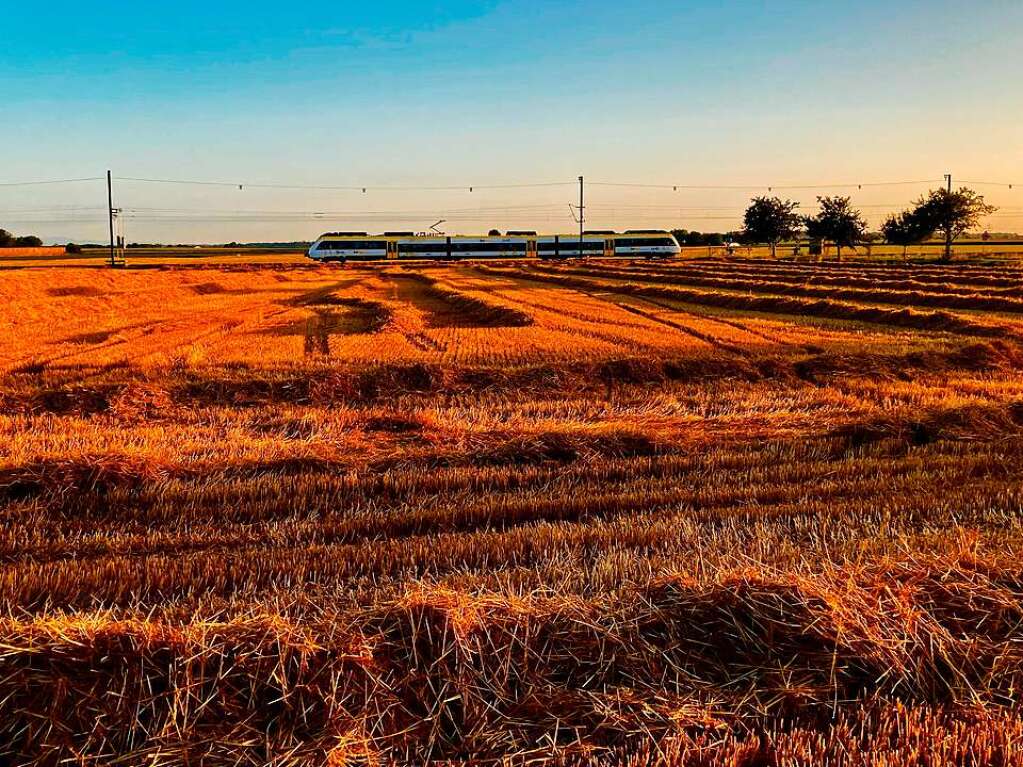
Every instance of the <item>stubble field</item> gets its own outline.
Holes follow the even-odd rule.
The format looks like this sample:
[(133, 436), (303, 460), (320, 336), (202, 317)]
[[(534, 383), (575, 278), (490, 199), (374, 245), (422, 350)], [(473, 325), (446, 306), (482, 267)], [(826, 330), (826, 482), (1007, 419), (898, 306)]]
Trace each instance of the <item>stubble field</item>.
[(1023, 764), (1023, 563), (1023, 264), (880, 265), (703, 258), (672, 263), (479, 264), (329, 268), (302, 264), (232, 264), (120, 271), (79, 268), (11, 269), (0, 274), (0, 754), (10, 763), (243, 764), (625, 764), (635, 766)]

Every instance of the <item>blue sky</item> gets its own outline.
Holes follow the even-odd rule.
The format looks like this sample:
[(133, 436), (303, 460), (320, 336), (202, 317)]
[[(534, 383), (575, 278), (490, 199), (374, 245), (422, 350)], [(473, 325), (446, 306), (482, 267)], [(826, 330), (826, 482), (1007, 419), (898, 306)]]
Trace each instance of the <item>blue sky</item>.
[[(587, 178), (644, 183), (743, 184), (932, 179), (949, 170), (959, 177), (1023, 182), (1022, 131), (1023, 5), (1018, 2), (649, 2), (423, 2), (331, 3), (316, 1), (290, 4), (253, 2), (103, 3), (7, 3), (0, 57), (0, 143), (5, 149), (0, 182), (100, 175), (108, 167), (121, 176), (336, 185), (455, 185)], [(569, 188), (461, 193), (350, 193), (163, 186), (124, 182), (117, 186), (118, 205), (181, 211), (173, 222), (136, 217), (128, 238), (188, 241), (306, 237), (323, 228), (320, 221), (189, 220), (188, 210), (326, 212), (394, 214), (394, 226), (413, 226), (413, 219), (479, 208), (493, 211), (493, 224), (560, 228), (573, 195)], [(634, 223), (725, 229), (745, 196), (708, 191), (680, 194), (594, 187), (593, 224), (624, 226)], [(91, 214), (15, 212), (96, 203), (95, 184), (39, 188), (0, 188), (0, 226), (82, 238), (93, 233)], [(982, 190), (1006, 209), (992, 228), (1023, 228), (1023, 220), (1005, 217), (1015, 205), (1023, 212), (1023, 194), (993, 188)], [(902, 201), (924, 188), (862, 193), (856, 201), (875, 206)], [(462, 230), (478, 229), (488, 212), (455, 223)], [(814, 192), (794, 194), (809, 206)]]

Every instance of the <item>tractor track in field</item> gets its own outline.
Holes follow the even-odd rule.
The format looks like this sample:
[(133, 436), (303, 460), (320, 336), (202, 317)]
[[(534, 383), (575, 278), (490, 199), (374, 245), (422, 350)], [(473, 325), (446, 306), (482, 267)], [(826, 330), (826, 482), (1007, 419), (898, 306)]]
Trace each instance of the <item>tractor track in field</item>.
[(741, 322), (686, 309), (681, 309), (666, 302), (662, 302), (649, 297), (637, 297), (638, 299), (667, 310), (689, 314), (695, 317), (699, 317), (708, 321), (716, 322), (741, 331), (775, 344), (801, 350), (810, 353), (821, 353), (821, 348), (813, 344), (802, 344), (775, 337), (767, 333), (753, 329)]
[[(573, 312), (545, 304), (541, 305), (534, 301), (533, 302), (511, 296), (505, 291), (499, 289), (494, 291), (500, 295), (503, 300), (520, 305), (528, 309), (540, 310), (590, 324), (594, 324), (595, 320), (580, 313)], [(617, 346), (627, 342), (635, 346), (641, 346), (652, 351), (659, 351), (660, 347), (637, 340), (624, 339), (620, 336), (598, 330), (586, 328), (572, 328), (563, 332), (569, 332), (580, 335)], [(581, 291), (575, 291), (582, 295), (586, 295)]]
[[(688, 308), (683, 309), (666, 301), (661, 301), (645, 296), (633, 296), (637, 300), (645, 302), (673, 312), (681, 313), (713, 322), (719, 323), (777, 345), (803, 350), (812, 353), (820, 353), (820, 348), (812, 344), (801, 344), (785, 340), (764, 332), (752, 328), (737, 320), (732, 320), (701, 312)], [(685, 303), (684, 301), (679, 301), (674, 304)], [(579, 275), (585, 274), (579, 271)]]
[[(745, 358), (750, 356), (747, 351), (709, 335), (664, 318), (614, 299), (608, 300), (609, 297), (617, 295), (613, 293), (595, 293), (579, 288), (569, 288), (574, 291), (601, 303), (611, 304), (629, 313), (655, 323), (677, 330), (709, 345), (735, 355)], [(666, 306), (646, 297), (629, 297), (672, 311), (703, 319), (719, 320), (697, 313)], [(511, 298), (502, 292), (502, 298), (529, 306), (536, 306), (523, 300)], [(582, 318), (562, 310), (552, 308), (548, 310), (578, 319)], [(740, 326), (739, 329), (745, 330), (753, 335), (761, 335)], [(783, 343), (774, 339), (766, 338), (775, 343)], [(728, 322), (720, 321), (727, 326), (732, 324)], [(524, 281), (529, 282), (528, 278)]]
[(522, 278), (584, 291), (590, 289), (603, 289), (610, 293), (633, 296), (656, 296), (686, 303), (694, 303), (745, 312), (749, 311), (776, 315), (803, 316), (912, 329), (912, 331), (999, 339), (1018, 343), (1021, 338), (1016, 327), (1006, 320), (995, 324), (981, 323), (964, 314), (941, 309), (924, 311), (911, 307), (880, 306), (820, 298), (815, 299), (778, 295), (753, 295), (745, 293), (698, 290), (689, 288), (626, 283), (620, 286), (612, 284), (600, 284), (599, 277), (585, 277), (570, 273), (551, 271), (537, 271), (533, 274), (522, 274)]
[[(597, 300), (617, 306), (623, 310), (652, 322), (672, 328), (728, 353), (745, 358), (750, 356), (749, 352), (713, 336), (694, 329), (615, 299), (615, 294), (610, 293), (602, 294), (580, 290), (579, 292)], [(699, 315), (673, 309), (675, 311), (695, 317), (703, 318)], [(646, 302), (664, 309), (650, 300)]]

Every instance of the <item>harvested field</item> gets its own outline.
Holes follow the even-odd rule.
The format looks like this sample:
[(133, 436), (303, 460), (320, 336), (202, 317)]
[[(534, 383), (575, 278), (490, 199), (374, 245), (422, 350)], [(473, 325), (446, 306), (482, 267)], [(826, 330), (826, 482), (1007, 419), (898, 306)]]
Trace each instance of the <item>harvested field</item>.
[(710, 258), (672, 263), (462, 264), (435, 267), (242, 263), (161, 269), (10, 268), (0, 280), (0, 643), (0, 762), (15, 764), (533, 764), (653, 767), (749, 765), (1023, 765), (1023, 482), (1023, 270), (1014, 265), (825, 264)]

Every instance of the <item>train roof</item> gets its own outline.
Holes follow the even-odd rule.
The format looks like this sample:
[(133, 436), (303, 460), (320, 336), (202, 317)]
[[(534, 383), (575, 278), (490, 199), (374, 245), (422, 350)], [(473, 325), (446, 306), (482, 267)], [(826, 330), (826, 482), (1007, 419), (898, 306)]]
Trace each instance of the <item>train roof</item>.
[[(396, 238), (437, 239), (444, 240), (448, 237), (455, 239), (508, 240), (529, 237), (538, 237), (545, 238), (558, 237), (569, 241), (580, 236), (577, 232), (573, 233), (549, 233), (539, 234), (534, 230), (509, 230), (505, 235), (474, 234), (460, 234), (418, 233), (410, 231), (386, 231), (381, 234), (369, 234), (365, 232), (328, 232), (320, 235), (318, 239), (329, 238), (349, 238), (372, 239)], [(585, 230), (582, 237), (612, 237), (635, 236), (671, 236), (667, 230), (642, 229), (644, 230), (626, 230), (623, 234), (610, 230)]]

